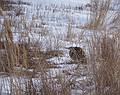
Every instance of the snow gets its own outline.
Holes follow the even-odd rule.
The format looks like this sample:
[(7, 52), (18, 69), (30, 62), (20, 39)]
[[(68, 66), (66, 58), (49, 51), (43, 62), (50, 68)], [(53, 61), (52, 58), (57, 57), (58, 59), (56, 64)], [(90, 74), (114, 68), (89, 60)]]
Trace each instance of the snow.
[(10, 94), (10, 78), (5, 76), (1, 77), (3, 76), (0, 76), (0, 89), (1, 93), (0, 91), (1, 94), (5, 93), (6, 94)]
[(23, 1), (31, 2), (32, 2), (32, 3), (37, 5), (38, 4), (42, 4), (40, 3), (48, 5), (46, 4), (56, 4), (61, 5), (59, 4), (72, 5), (70, 4), (74, 5), (78, 4), (77, 5), (81, 4), (85, 4), (91, 1), (89, 0), (25, 0)]
[(65, 63), (70, 61), (70, 58), (68, 57), (69, 58), (65, 57), (54, 57), (49, 59), (46, 61), (50, 61), (56, 64), (58, 64)]
[[(70, 51), (64, 48), (69, 47), (80, 47), (84, 49), (87, 54), (88, 54), (89, 50), (88, 52), (87, 40), (90, 40), (92, 35), (96, 32), (97, 33), (95, 30), (90, 30), (92, 31), (85, 29), (87, 30), (81, 29), (81, 27), (79, 26), (86, 24), (89, 20), (91, 14), (94, 14), (91, 12), (86, 10), (80, 11), (71, 9), (69, 10), (64, 10), (64, 6), (65, 7), (71, 6), (73, 7), (82, 5), (87, 3), (91, 1), (89, 0), (23, 0), (26, 1), (32, 2), (33, 6), (29, 6), (27, 10), (26, 8), (25, 16), (26, 20), (23, 21), (29, 25), (26, 27), (30, 27), (31, 32), (28, 34), (30, 38), (31, 41), (35, 41), (35, 42), (39, 41), (42, 48), (42, 50), (46, 50), (51, 49), (55, 50), (56, 49), (63, 50), (64, 52), (64, 56), (60, 57), (54, 57), (47, 60), (48, 61), (52, 63), (54, 63), (60, 68), (52, 68), (47, 70), (47, 77), (65, 76), (67, 72), (73, 75), (74, 75), (74, 70), (77, 66), (77, 64), (69, 64), (71, 61), (71, 59), (68, 52)], [(10, 87), (11, 84), (10, 77), (4, 77), (0, 76), (0, 89), (2, 92), (0, 93), (10, 93), (11, 88)], [(71, 31), (74, 32), (75, 37), (71, 38), (71, 39), (69, 42), (66, 38), (67, 36), (67, 32), (69, 23), (72, 23), (72, 27)], [(24, 84), (27, 79), (25, 78), (19, 78), (14, 77), (13, 80), (13, 82), (21, 82), (22, 86), (23, 89), (25, 86)], [(87, 76), (86, 78), (86, 74), (88, 74), (88, 72), (81, 71), (81, 75), (85, 75), (80, 77), (75, 80), (78, 81), (86, 80)], [(83, 91), (84, 90), (76, 89), (71, 91), (72, 95), (80, 95)], [(38, 17), (34, 17), (37, 13), (36, 9), (36, 5), (42, 5), (42, 6), (39, 11), (39, 15), (43, 17), (42, 18)], [(41, 81), (40, 78), (34, 78), (32, 79), (35, 85), (39, 84), (39, 86), (41, 85)], [(48, 8), (46, 11), (45, 7), (46, 5), (49, 7), (53, 6), (55, 7), (54, 3), (55, 4), (58, 6), (58, 7), (54, 13), (53, 11), (53, 7), (50, 9)], [(23, 31), (26, 31), (21, 22), (21, 26), (19, 26), (19, 30), (15, 31), (17, 30), (13, 29), (15, 32)], [(19, 37), (18, 34), (14, 34), (14, 41), (17, 42)], [(18, 22), (20, 22), (22, 17), (20, 18), (15, 18), (14, 20)], [(44, 35), (42, 33), (44, 28), (46, 28), (47, 33)], [(0, 19), (0, 24), (1, 24), (3, 23), (3, 19)], [(41, 23), (44, 24), (41, 29)], [(28, 70), (32, 72), (34, 70)], [(62, 6), (63, 8), (63, 9), (59, 7)], [(113, 13), (111, 10), (110, 14)], [(0, 30), (2, 26), (0, 25)], [(2, 85), (4, 84), (5, 86), (3, 87)], [(71, 19), (71, 22), (68, 20)], [(100, 34), (101, 33), (97, 34), (100, 35)], [(33, 22), (33, 27), (32, 25)], [(84, 72), (85, 74), (82, 73)], [(37, 29), (36, 27), (37, 25)], [(79, 75), (80, 76), (80, 72)]]

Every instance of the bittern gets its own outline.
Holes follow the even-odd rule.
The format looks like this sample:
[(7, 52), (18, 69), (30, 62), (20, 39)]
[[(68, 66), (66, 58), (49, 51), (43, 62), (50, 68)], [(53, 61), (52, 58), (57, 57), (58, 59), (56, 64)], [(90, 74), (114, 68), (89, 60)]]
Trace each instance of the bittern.
[(66, 49), (69, 49), (69, 55), (72, 60), (78, 63), (78, 62), (82, 64), (87, 64), (87, 60), (85, 54), (85, 53), (81, 47), (70, 47)]

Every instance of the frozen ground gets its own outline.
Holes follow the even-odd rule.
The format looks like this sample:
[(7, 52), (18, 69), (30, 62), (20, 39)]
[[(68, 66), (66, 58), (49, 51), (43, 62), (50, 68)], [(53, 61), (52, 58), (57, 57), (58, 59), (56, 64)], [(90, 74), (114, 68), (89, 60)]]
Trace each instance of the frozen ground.
[[(89, 82), (87, 85), (86, 79), (87, 81), (90, 77), (91, 79), (92, 74), (90, 74), (89, 70), (85, 72), (84, 66), (81, 66), (81, 74), (79, 71), (76, 76), (76, 72), (74, 69), (78, 66), (75, 64), (68, 64), (72, 61), (71, 60), (68, 54), (69, 51), (65, 49), (65, 47), (76, 46), (84, 48), (84, 49), (87, 55), (89, 53), (88, 49), (87, 42), (91, 37), (95, 31), (91, 30), (84, 30), (79, 26), (83, 25), (88, 22), (88, 20), (90, 16), (90, 14), (94, 14), (92, 12), (84, 10), (82, 11), (75, 10), (71, 8), (72, 9), (69, 9), (71, 5), (73, 7), (88, 3), (90, 1), (88, 0), (23, 0), (26, 1), (32, 2), (33, 5), (25, 9), (25, 16), (21, 16), (13, 19), (14, 23), (19, 23), (20, 25), (15, 24), (16, 27), (18, 27), (17, 31), (13, 26), (13, 31), (15, 32), (14, 36), (14, 40), (18, 42), (18, 37), (19, 31), (31, 31), (28, 34), (32, 42), (33, 41), (39, 41), (41, 44), (41, 48), (44, 50), (52, 49), (56, 49), (63, 50), (65, 53), (63, 57), (56, 57), (46, 60), (52, 62), (50, 63), (55, 63), (60, 68), (56, 68), (48, 69), (47, 72), (47, 76), (49, 77), (64, 76), (69, 76), (68, 79), (74, 76), (75, 76), (76, 80), (77, 81), (75, 86), (73, 90), (72, 91), (73, 95), (81, 95), (81, 93), (91, 86), (93, 86), (93, 84), (90, 85)], [(0, 76), (0, 90), (2, 94), (0, 95), (6, 95), (2, 93), (10, 93), (10, 86), (11, 84), (10, 77), (6, 76)], [(67, 33), (69, 25), (70, 24), (72, 28), (71, 30), (73, 34), (69, 41), (68, 39), (67, 41)], [(22, 88), (24, 88), (24, 86), (25, 78), (20, 78), (12, 77), (12, 81), (14, 81), (14, 79), (18, 81), (18, 79), (21, 80)], [(39, 79), (32, 78), (34, 82), (35, 86), (39, 81), (39, 87), (41, 83)], [(39, 6), (37, 12), (36, 8), (36, 5)], [(1, 21), (0, 23), (3, 23), (3, 20), (1, 16)], [(23, 23), (26, 23), (26, 27), (24, 27)], [(44, 34), (43, 31), (47, 31)], [(1, 28), (3, 26), (0, 26), (0, 30)], [(66, 7), (68, 7), (69, 6), (68, 10)], [(23, 19), (22, 23), (21, 19)], [(4, 87), (1, 85), (5, 85)]]
[[(56, 68), (48, 69), (46, 74), (47, 74), (48, 79), (50, 77), (56, 78), (57, 76), (64, 77), (66, 76), (66, 81), (67, 79), (69, 80), (73, 78), (74, 75), (75, 79), (77, 78), (75, 87), (73, 87), (72, 93), (76, 95), (78, 95), (74, 93), (82, 93), (80, 89), (85, 89), (86, 86), (85, 82), (81, 82), (84, 81), (89, 76), (88, 72), (84, 72), (84, 69), (82, 69), (81, 73), (76, 73), (75, 69), (77, 66), (77, 64), (70, 64), (71, 60), (68, 54), (69, 51), (64, 48), (66, 47), (75, 46), (79, 46), (85, 49), (86, 52), (87, 48), (85, 40), (85, 36), (89, 37), (90, 36), (92, 35), (92, 32), (88, 32), (88, 30), (84, 32), (81, 28), (80, 30), (80, 25), (82, 25), (86, 23), (89, 18), (90, 14), (93, 14), (89, 11), (80, 11), (72, 9), (73, 8), (80, 5), (85, 4), (89, 2), (89, 0), (42, 0), (29, 0), (27, 1), (32, 2), (32, 6), (30, 6), (27, 8), (25, 8), (25, 16), (21, 16), (19, 17), (13, 18), (13, 22), (15, 22), (14, 26), (19, 28), (16, 31), (14, 27), (13, 26), (13, 31), (15, 32), (14, 36), (14, 40), (17, 41), (19, 37), (19, 35), (18, 37), (19, 31), (29, 31), (26, 29), (30, 29), (30, 33), (28, 34), (32, 42), (33, 41), (40, 41), (38, 42), (42, 43), (42, 48), (43, 50), (47, 50), (48, 48), (57, 49), (63, 50), (65, 53), (63, 57), (55, 57), (47, 60), (51, 62), (51, 63), (55, 63), (60, 68)], [(25, 85), (24, 85), (27, 80), (26, 78), (21, 78), (5, 76), (0, 76), (0, 90), (2, 95), (5, 94), (9, 95), (9, 94), (11, 91), (11, 82), (21, 84), (21, 88), (24, 89)], [(75, 33), (72, 35), (76, 35), (72, 38), (71, 39), (70, 37), (71, 41), (68, 41), (66, 40), (69, 23), (70, 23), (72, 28), (71, 31)], [(41, 85), (39, 77), (38, 79), (33, 78), (34, 85), (39, 84), (38, 86), (40, 86)], [(42, 29), (46, 28), (46, 34), (41, 34), (44, 30)], [(23, 23), (26, 23), (27, 26), (25, 27), (24, 28)], [(36, 9), (36, 6), (40, 6), (38, 8), (39, 10)], [(1, 23), (3, 23), (3, 19), (1, 19)], [(21, 25), (17, 26), (17, 24), (18, 23)], [(82, 85), (81, 87), (77, 87), (80, 85)], [(23, 19), (22, 23), (21, 20), (21, 19)], [(4, 87), (2, 86), (4, 83)], [(79, 88), (79, 91), (76, 90), (78, 90)], [(25, 1), (27, 0), (23, 0)], [(36, 16), (37, 14), (37, 18)]]
[(40, 3), (45, 4), (49, 4), (47, 5), (52, 4), (56, 4), (61, 5), (62, 4), (69, 5), (73, 5), (73, 6), (81, 4), (79, 5), (84, 4), (85, 4), (91, 1), (89, 0), (83, 0), (85, 1), (81, 0), (33, 0), (35, 1), (31, 0), (23, 0), (25, 1), (32, 2), (34, 4), (42, 4)]
[[(83, 95), (84, 92), (85, 95), (94, 88), (93, 84), (91, 80), (92, 80), (92, 76), (87, 72), (83, 71), (85, 73), (81, 74), (83, 73), (78, 73), (78, 74), (74, 72), (74, 71), (70, 68), (75, 67), (72, 63), (71, 65), (64, 65), (63, 64), (64, 68), (54, 69), (48, 69), (47, 73), (46, 73), (45, 77), (47, 77), (49, 82), (54, 81), (51, 83), (49, 83), (49, 87), (51, 85), (52, 88), (52, 85), (56, 85), (56, 88), (53, 89), (59, 91), (61, 88), (60, 84), (56, 81), (59, 81), (59, 78), (63, 79), (63, 80), (65, 83), (65, 85), (70, 82), (73, 81), (74, 81), (74, 85), (72, 86), (72, 90), (71, 95)], [(8, 77), (10, 76), (1, 75), (0, 78), (0, 90), (1, 95), (10, 95), (12, 89), (14, 91), (15, 88), (18, 88), (23, 90), (24, 92), (25, 90), (25, 88), (27, 84), (30, 80), (28, 77), (18, 77), (14, 76)], [(42, 83), (42, 82), (40, 75), (41, 76), (40, 74), (38, 78), (32, 78), (33, 85), (36, 89), (39, 88), (40, 90)], [(78, 75), (75, 75), (76, 74)], [(11, 88), (12, 87), (14, 88)]]

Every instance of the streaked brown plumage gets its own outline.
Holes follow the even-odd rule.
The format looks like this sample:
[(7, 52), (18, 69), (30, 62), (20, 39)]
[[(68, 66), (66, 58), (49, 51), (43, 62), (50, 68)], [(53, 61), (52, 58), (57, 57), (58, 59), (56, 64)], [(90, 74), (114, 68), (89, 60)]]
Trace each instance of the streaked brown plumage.
[(68, 47), (70, 48), (66, 48), (70, 50), (69, 53), (70, 58), (76, 62), (80, 62), (82, 64), (87, 64), (87, 60), (85, 54), (85, 53), (82, 48), (78, 47)]

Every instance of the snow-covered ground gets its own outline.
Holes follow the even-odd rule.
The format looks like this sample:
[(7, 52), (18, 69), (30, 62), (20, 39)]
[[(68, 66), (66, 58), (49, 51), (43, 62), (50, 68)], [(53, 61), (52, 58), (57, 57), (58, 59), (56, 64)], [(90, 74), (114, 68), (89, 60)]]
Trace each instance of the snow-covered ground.
[[(17, 41), (19, 37), (19, 32), (23, 31), (30, 31), (29, 36), (31, 41), (39, 41), (43, 50), (46, 50), (50, 48), (52, 49), (56, 49), (63, 50), (64, 52), (64, 56), (62, 57), (56, 57), (46, 60), (49, 61), (52, 63), (56, 63), (59, 68), (56, 68), (48, 69), (46, 74), (47, 74), (48, 79), (49, 77), (53, 77), (53, 78), (58, 76), (63, 77), (67, 76), (68, 80), (73, 78), (73, 76), (76, 76), (76, 71), (74, 71), (77, 66), (77, 64), (70, 64), (71, 60), (68, 53), (69, 51), (64, 48), (66, 47), (75, 46), (84, 48), (85, 52), (87, 49), (87, 47), (84, 41), (83, 41), (87, 35), (88, 37), (92, 35), (92, 33), (87, 31), (88, 32), (85, 32), (81, 29), (79, 27), (87, 22), (89, 18), (91, 13), (90, 11), (82, 10), (74, 10), (74, 7), (87, 4), (90, 1), (88, 0), (42, 0), (27, 0), (32, 3), (34, 5), (26, 7), (25, 5), (25, 15), (23, 16), (17, 17), (13, 19), (14, 25), (15, 26), (17, 27), (17, 30), (13, 27), (14, 32), (18, 32), (14, 34), (14, 41)], [(15, 83), (16, 84), (17, 83), (23, 87), (20, 88), (24, 89), (25, 85), (24, 85), (27, 80), (24, 78), (8, 77), (10, 76), (2, 77), (1, 75), (0, 80), (0, 90), (2, 94), (7, 94), (9, 95), (11, 91), (11, 82)], [(73, 33), (73, 37), (69, 38), (72, 40), (67, 40), (67, 33), (69, 25), (70, 23), (71, 30), (69, 30)], [(80, 76), (76, 79), (85, 80), (87, 75), (83, 76), (80, 75), (84, 75), (82, 70), (81, 74), (78, 73), (77, 76), (79, 75)], [(42, 81), (38, 78), (39, 79), (34, 79), (33, 77), (34, 86), (36, 83), (38, 87), (39, 86), (42, 84), (38, 82)], [(75, 90), (72, 90), (73, 95), (78, 92), (76, 92)], [(45, 34), (41, 34), (42, 32), (46, 32), (44, 31), (48, 32)], [(37, 10), (36, 6), (38, 6), (38, 9), (40, 10)], [(68, 77), (69, 73), (70, 75), (70, 77)], [(19, 26), (16, 24), (19, 23)], [(2, 86), (4, 83), (4, 87)], [(1, 22), (3, 20), (2, 18)], [(23, 25), (25, 24), (26, 26)]]
[(79, 5), (84, 4), (85, 4), (91, 1), (89, 0), (33, 0), (35, 1), (31, 0), (25, 0), (23, 1), (31, 2), (32, 2), (32, 3), (37, 5), (38, 4), (45, 4), (50, 5), (48, 4), (53, 4), (62, 5), (60, 4), (69, 5), (73, 5), (73, 6), (81, 4)]
[[(32, 3), (32, 6), (25, 7), (25, 15), (23, 16), (17, 17), (13, 19), (13, 22), (18, 23), (19, 23), (19, 26), (16, 25), (18, 24), (13, 24), (19, 29), (15, 30), (14, 26), (13, 29), (15, 33), (14, 36), (14, 40), (17, 41), (18, 41), (19, 36), (19, 32), (23, 31), (24, 32), (28, 33), (29, 38), (30, 36), (30, 41), (36, 41), (40, 42), (40, 47), (44, 50), (54, 49), (63, 50), (64, 52), (64, 56), (60, 57), (56, 57), (46, 60), (49, 61), (52, 63), (56, 63), (59, 68), (55, 68), (49, 69), (47, 71), (48, 77), (50, 76), (55, 77), (59, 75), (60, 77), (67, 75), (67, 74), (74, 75), (74, 70), (77, 66), (77, 64), (68, 64), (72, 61), (71, 60), (68, 53), (69, 51), (65, 49), (65, 47), (69, 47), (73, 46), (73, 47), (77, 46), (78, 47), (82, 47), (86, 53), (86, 56), (89, 52), (88, 49), (87, 42), (96, 31), (93, 31), (81, 29), (81, 25), (83, 25), (87, 23), (89, 21), (90, 17), (93, 13), (89, 11), (85, 10), (74, 10), (74, 7), (84, 5), (91, 1), (89, 0), (25, 0), (23, 1), (28, 1)], [(4, 77), (0, 76), (0, 90), (2, 94), (3, 95), (3, 93), (10, 93), (10, 77)], [(79, 78), (76, 79), (80, 82), (84, 80), (87, 80), (86, 77), (91, 77), (91, 74), (86, 74), (86, 73), (90, 72), (88, 71), (83, 74), (84, 70), (80, 73), (79, 74)], [(73, 89), (72, 91), (73, 95), (80, 95), (82, 92), (79, 87), (79, 89)], [(71, 28), (70, 30), (72, 34), (69, 40), (67, 38), (68, 29), (69, 25)], [(33, 79), (34, 83), (36, 84), (41, 81), (37, 79)], [(24, 84), (24, 82), (25, 78), (22, 78), (21, 83)], [(1, 17), (0, 23), (3, 23), (3, 20), (1, 16), (0, 19)], [(0, 30), (2, 30), (1, 27), (2, 27), (0, 24)], [(2, 86), (4, 83), (5, 87)], [(19, 79), (14, 78), (17, 80)], [(30, 33), (27, 32), (30, 31)], [(83, 67), (85, 66), (80, 66)]]

